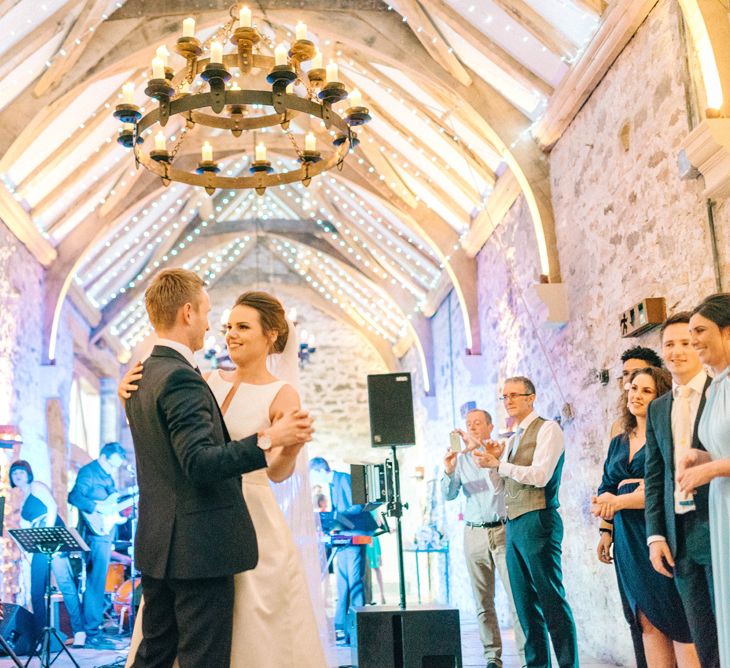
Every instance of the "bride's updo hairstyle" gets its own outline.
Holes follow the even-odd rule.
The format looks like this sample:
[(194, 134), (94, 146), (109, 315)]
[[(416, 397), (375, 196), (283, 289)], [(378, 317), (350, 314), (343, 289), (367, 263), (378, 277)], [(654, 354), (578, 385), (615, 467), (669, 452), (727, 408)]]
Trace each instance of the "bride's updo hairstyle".
[(289, 329), (284, 308), (280, 301), (269, 293), (256, 291), (249, 291), (240, 295), (237, 299), (234, 306), (246, 306), (254, 309), (258, 312), (262, 329), (265, 334), (273, 331), (277, 331), (277, 337), (272, 346), (272, 353), (283, 353), (288, 339)]

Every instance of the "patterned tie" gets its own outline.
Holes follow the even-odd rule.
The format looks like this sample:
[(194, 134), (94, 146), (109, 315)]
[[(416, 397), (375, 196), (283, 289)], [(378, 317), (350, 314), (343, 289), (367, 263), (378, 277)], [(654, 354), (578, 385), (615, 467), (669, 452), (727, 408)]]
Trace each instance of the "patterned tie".
[(521, 437), (525, 430), (521, 427), (518, 427), (515, 432), (512, 441), (509, 454), (508, 461), (512, 461), (516, 453), (520, 443)]
[(694, 495), (681, 491), (677, 482), (677, 475), (679, 463), (691, 447), (692, 435), (691, 410), (690, 401), (691, 389), (685, 385), (676, 387), (675, 403), (676, 414), (675, 427), (673, 435), (675, 471), (675, 514), (683, 514), (695, 509)]

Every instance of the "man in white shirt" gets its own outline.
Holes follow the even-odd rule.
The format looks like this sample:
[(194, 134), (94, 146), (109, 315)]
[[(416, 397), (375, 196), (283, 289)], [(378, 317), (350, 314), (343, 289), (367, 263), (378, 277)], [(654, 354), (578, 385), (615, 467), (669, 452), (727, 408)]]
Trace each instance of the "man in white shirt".
[(691, 343), (688, 312), (681, 312), (669, 317), (662, 325), (662, 357), (673, 378), (673, 389), (650, 403), (647, 415), (645, 479), (645, 512), (650, 559), (656, 571), (668, 577), (673, 577), (683, 604), (694, 643), (703, 668), (713, 668), (720, 665), (715, 619), (709, 529), (708, 486), (700, 487), (693, 496), (681, 492), (676, 482), (675, 464), (692, 448), (704, 449), (698, 438), (697, 429), (705, 401), (705, 394), (710, 382)]
[(525, 635), (525, 660), (529, 667), (550, 666), (550, 639), (561, 668), (571, 668), (579, 666), (575, 623), (562, 582), (561, 549), (563, 526), (558, 510), (558, 493), (564, 457), (563, 433), (556, 422), (539, 417), (533, 408), (536, 396), (534, 384), (527, 378), (519, 376), (505, 380), (502, 397), (508, 415), (515, 420), (516, 432), (504, 446), (490, 441), (482, 454), (477, 452), (474, 456), (479, 465), (497, 472), (504, 484), (507, 514), (507, 566), (516, 609)]

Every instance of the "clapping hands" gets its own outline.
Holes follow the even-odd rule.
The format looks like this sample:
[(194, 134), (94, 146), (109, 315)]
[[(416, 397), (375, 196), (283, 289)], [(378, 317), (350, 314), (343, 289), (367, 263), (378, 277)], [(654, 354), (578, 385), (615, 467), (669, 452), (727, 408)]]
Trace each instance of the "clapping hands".
[(495, 469), (499, 467), (500, 461), (505, 449), (505, 443), (492, 440), (488, 440), (473, 451), (472, 455), (477, 465), (483, 468), (491, 468)]

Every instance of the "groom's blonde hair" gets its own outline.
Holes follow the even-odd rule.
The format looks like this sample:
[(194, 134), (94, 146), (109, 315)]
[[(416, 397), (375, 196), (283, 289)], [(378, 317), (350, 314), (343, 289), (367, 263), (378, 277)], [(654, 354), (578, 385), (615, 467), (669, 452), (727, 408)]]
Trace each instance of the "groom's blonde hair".
[(185, 269), (176, 268), (162, 270), (155, 276), (145, 292), (145, 304), (148, 315), (154, 328), (165, 330), (172, 328), (175, 324), (178, 312), (186, 303), (190, 303), (197, 309), (199, 304), (201, 292), (206, 283), (196, 274)]

